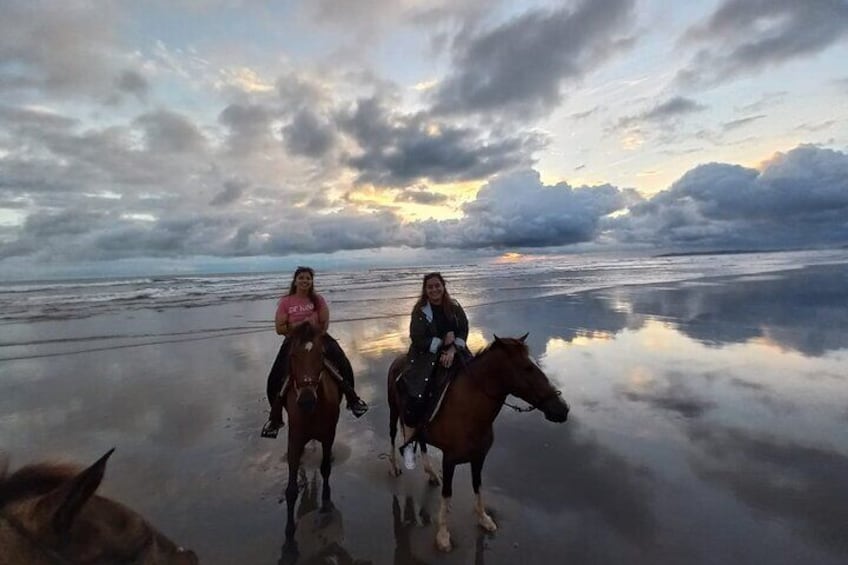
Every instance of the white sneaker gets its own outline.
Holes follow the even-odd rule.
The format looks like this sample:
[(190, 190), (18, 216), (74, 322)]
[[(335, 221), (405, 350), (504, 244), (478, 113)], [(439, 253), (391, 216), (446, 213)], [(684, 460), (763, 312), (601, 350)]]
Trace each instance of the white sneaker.
[(411, 470), (415, 469), (414, 449), (414, 445), (410, 445), (405, 448), (402, 451), (403, 458), (406, 469)]

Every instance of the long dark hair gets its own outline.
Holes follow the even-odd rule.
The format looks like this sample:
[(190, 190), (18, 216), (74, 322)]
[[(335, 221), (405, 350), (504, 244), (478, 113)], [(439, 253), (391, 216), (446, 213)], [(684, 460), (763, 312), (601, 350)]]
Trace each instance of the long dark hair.
[(415, 305), (414, 310), (427, 304), (429, 300), (427, 295), (426, 288), (428, 280), (436, 277), (441, 283), (444, 290), (442, 301), (442, 308), (448, 318), (454, 318), (453, 305), (453, 301), (447, 289), (445, 281), (440, 272), (432, 272), (424, 276), (422, 283), (422, 289), (421, 294)]
[(311, 275), (313, 279), (313, 283), (310, 287), (308, 294), (308, 296), (314, 307), (317, 313), (318, 307), (318, 300), (314, 288), (314, 282), (315, 274), (312, 268), (304, 266), (298, 266), (293, 275), (288, 294), (289, 296), (297, 293), (296, 280), (298, 275), (305, 272)]

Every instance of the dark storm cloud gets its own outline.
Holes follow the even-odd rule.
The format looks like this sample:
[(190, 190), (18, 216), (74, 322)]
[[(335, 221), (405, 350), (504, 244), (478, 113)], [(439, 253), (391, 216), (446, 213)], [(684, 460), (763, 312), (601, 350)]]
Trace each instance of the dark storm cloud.
[(459, 37), (454, 45), (453, 70), (435, 93), (435, 111), (448, 114), (504, 112), (517, 117), (540, 116), (557, 107), (562, 99), (562, 88), (566, 82), (578, 79), (618, 52), (629, 46), (630, 42), (619, 35), (633, 18), (634, 1), (626, 0), (594, 0), (552, 11), (530, 11), (494, 29), (466, 39)]
[(498, 247), (540, 247), (571, 244), (593, 240), (599, 233), (600, 218), (624, 207), (629, 203), (640, 198), (633, 190), (621, 190), (609, 185), (573, 188), (564, 182), (550, 187), (543, 185), (536, 171), (525, 171), (502, 176), (491, 181), (480, 190), (475, 200), (463, 206), (465, 216), (459, 220), (423, 223), (430, 245), (464, 248)]
[(809, 0), (802, 2), (791, 0), (725, 0), (705, 23), (689, 28), (681, 40), (682, 44), (695, 45), (700, 47), (686, 68), (679, 72), (677, 79), (685, 85), (714, 84), (748, 74), (761, 72), (766, 68), (816, 54), (848, 37), (848, 4), (842, 0)]
[(359, 172), (358, 181), (384, 186), (405, 186), (422, 178), (436, 182), (465, 181), (485, 178), (499, 172), (530, 164), (533, 152), (543, 146), (544, 140), (537, 134), (495, 134), (431, 119), (423, 114), (392, 114), (376, 97), (359, 101), (354, 109), (339, 117), (340, 128), (356, 140), (362, 151), (348, 159), (348, 165)]
[(739, 166), (714, 163), (699, 166), (685, 174), (668, 189), (630, 208), (630, 214), (610, 221), (618, 240), (684, 248), (711, 247), (718, 248), (739, 247), (774, 248), (845, 243), (848, 239), (848, 154), (810, 146), (801, 146), (785, 154), (778, 154), (761, 172)]
[(788, 521), (798, 525), (803, 536), (829, 550), (841, 554), (848, 554), (848, 546), (845, 539), (845, 526), (848, 522), (848, 483), (844, 479), (848, 471), (848, 457), (825, 446), (806, 445), (782, 438), (754, 433), (739, 429), (710, 426), (692, 427), (690, 435), (696, 451), (692, 459), (692, 467), (702, 478), (726, 489), (756, 513), (767, 513), (772, 520)]
[(281, 129), (286, 149), (293, 154), (316, 158), (322, 157), (328, 153), (334, 145), (336, 138), (336, 133), (334, 127), (326, 121), (322, 120), (311, 111), (305, 109), (297, 112), (291, 121)]

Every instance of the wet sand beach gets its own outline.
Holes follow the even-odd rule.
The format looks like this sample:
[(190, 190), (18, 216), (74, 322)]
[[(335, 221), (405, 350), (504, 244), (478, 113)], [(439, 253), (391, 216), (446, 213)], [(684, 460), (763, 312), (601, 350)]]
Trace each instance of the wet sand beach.
[[(411, 298), (386, 297), (388, 317), (377, 317), (350, 311), (330, 329), (351, 357), (360, 393), (372, 407), (359, 421), (345, 411), (340, 421), (331, 480), (336, 510), (328, 518), (317, 514), (319, 448), (307, 449), (298, 517), (299, 563), (448, 564), (583, 563), (711, 563), (838, 564), (848, 556), (848, 263), (793, 270), (607, 288), (479, 304), (456, 291), (470, 318), (472, 348), (480, 348), (495, 335), (516, 336), (528, 332), (530, 349), (573, 408), (567, 424), (548, 423), (539, 412), (517, 413), (505, 407), (495, 424), (495, 442), (483, 472), (483, 490), (499, 531), (489, 536), (475, 525), (469, 467), (457, 468), (450, 524), (455, 550), (443, 556), (432, 545), (440, 489), (428, 486), (422, 467), (395, 479), (388, 474), (388, 419), (384, 389), (387, 366), (405, 347)], [(4, 323), (0, 365), (0, 448), (11, 455), (12, 468), (47, 457), (89, 462), (115, 446), (102, 491), (140, 511), (172, 538), (197, 551), (203, 564), (274, 564), (280, 559), (285, 523), (285, 429), (276, 441), (258, 437), (267, 412), (264, 381), (280, 343), (272, 328), (273, 299), (263, 298), (192, 308), (114, 310), (83, 318)]]

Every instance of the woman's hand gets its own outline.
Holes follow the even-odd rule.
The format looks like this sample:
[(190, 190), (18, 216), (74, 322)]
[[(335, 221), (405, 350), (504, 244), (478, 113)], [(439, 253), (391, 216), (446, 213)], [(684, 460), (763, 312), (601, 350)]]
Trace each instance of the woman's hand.
[(445, 347), (447, 347), (453, 344), (455, 340), (455, 333), (452, 331), (450, 331), (445, 335), (444, 342)]
[(451, 346), (444, 350), (440, 356), (440, 362), (443, 367), (448, 368), (452, 365), (454, 358), (456, 350), (455, 346)]

